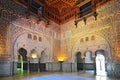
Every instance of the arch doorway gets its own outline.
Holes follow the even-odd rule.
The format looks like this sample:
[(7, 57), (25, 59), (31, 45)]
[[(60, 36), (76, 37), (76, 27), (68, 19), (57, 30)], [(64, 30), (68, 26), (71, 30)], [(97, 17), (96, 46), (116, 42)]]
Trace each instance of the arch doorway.
[(45, 49), (41, 51), (41, 55), (40, 62), (40, 70), (41, 72), (46, 71), (46, 60), (47, 56), (45, 52), (46, 49)]
[(98, 76), (102, 76), (100, 75), (105, 76), (106, 75), (105, 66), (105, 58), (104, 54), (105, 56), (105, 51), (103, 50), (97, 50), (95, 55), (96, 55), (95, 61), (96, 63), (96, 75)]
[(17, 51), (19, 52), (18, 57), (18, 64), (17, 68), (21, 71), (23, 72), (23, 70), (27, 70), (27, 50), (23, 48), (21, 48)]
[(77, 68), (77, 71), (83, 70), (83, 60), (81, 54), (81, 52), (77, 52), (76, 55)]
[(23, 61), (27, 61), (27, 50), (23, 48), (20, 48), (19, 51), (19, 53), (22, 57)]
[(87, 51), (87, 53), (86, 51), (84, 55), (85, 57), (85, 61), (84, 66), (85, 68), (83, 69), (88, 70), (94, 70), (94, 63), (92, 55), (92, 51)]
[(87, 51), (85, 54), (85, 63), (93, 63), (92, 54), (92, 52), (91, 51)]

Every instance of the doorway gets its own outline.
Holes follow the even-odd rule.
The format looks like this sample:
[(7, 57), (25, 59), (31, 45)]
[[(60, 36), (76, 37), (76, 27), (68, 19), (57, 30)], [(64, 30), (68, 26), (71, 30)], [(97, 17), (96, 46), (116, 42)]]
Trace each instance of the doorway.
[(46, 71), (46, 60), (47, 56), (45, 52), (45, 49), (41, 51), (41, 55), (40, 62), (40, 71), (42, 72)]
[(94, 61), (92, 55), (92, 51), (88, 51), (84, 53), (86, 54), (83, 56), (85, 56), (84, 69), (87, 70), (94, 70)]
[(92, 54), (92, 52), (91, 51), (87, 51), (85, 54), (85, 63), (93, 63)]
[(23, 73), (25, 69), (26, 71), (28, 67), (27, 56), (27, 50), (23, 48), (21, 48), (17, 51), (19, 52), (18, 59), (17, 70), (18, 68), (18, 73)]
[(96, 60), (95, 58), (96, 66), (96, 75), (99, 76), (105, 76), (106, 75), (105, 66), (105, 58), (104, 54), (105, 56), (105, 51), (103, 50), (97, 50), (96, 53)]
[(77, 71), (79, 71), (83, 70), (83, 60), (81, 54), (81, 52), (77, 52), (76, 55), (77, 68)]

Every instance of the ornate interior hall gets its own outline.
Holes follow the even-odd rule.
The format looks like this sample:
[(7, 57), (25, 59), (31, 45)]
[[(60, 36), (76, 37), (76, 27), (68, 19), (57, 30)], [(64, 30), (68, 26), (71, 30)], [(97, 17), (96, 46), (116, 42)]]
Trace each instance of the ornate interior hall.
[(120, 80), (120, 0), (0, 0), (0, 80), (57, 80)]

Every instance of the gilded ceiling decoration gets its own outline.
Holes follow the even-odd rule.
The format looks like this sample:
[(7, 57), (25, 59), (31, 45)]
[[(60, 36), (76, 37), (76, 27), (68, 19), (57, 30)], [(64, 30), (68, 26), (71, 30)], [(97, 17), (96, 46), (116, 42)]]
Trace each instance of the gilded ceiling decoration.
[[(23, 4), (28, 7), (28, 10), (36, 14), (39, 16), (39, 19), (37, 20), (40, 20), (40, 17), (38, 14), (38, 10), (40, 13), (39, 9), (40, 10), (40, 7), (44, 7), (42, 8), (41, 9), (42, 11), (41, 12), (43, 12), (42, 17), (43, 15), (45, 19), (54, 21), (56, 23), (60, 25), (65, 23), (75, 18), (75, 24), (77, 28), (77, 23), (82, 20), (85, 22), (86, 25), (87, 17), (94, 16), (96, 20), (97, 18), (97, 13), (95, 12), (95, 8), (96, 8), (104, 3), (108, 1), (112, 1), (110, 0), (15, 0)], [(93, 8), (94, 3), (95, 5)], [(28, 13), (27, 15), (29, 16)]]
[(55, 8), (58, 9), (59, 13), (60, 12), (64, 9), (74, 6), (76, 4), (77, 0), (45, 0), (45, 1), (47, 5)]

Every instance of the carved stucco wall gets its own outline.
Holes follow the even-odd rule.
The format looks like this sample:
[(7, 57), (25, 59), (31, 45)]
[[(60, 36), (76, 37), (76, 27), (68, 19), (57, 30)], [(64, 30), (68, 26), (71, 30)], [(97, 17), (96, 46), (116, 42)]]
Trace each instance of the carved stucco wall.
[[(61, 51), (68, 55), (67, 57), (68, 59), (66, 61), (74, 62), (75, 58), (74, 57), (76, 53), (76, 52), (80, 51), (83, 55), (87, 50), (93, 52), (93, 56), (94, 58), (95, 51), (101, 49), (105, 50), (106, 54), (109, 58), (108, 57), (109, 61), (115, 60), (116, 59), (115, 55), (117, 54), (117, 56), (120, 55), (115, 52), (116, 51), (115, 47), (118, 48), (116, 44), (115, 46), (115, 42), (119, 39), (114, 36), (119, 33), (116, 33), (119, 28), (118, 26), (116, 27), (115, 25), (119, 25), (118, 19), (116, 23), (115, 19), (116, 13), (119, 13), (120, 9), (120, 5), (118, 0), (114, 0), (104, 4), (104, 5), (97, 8), (97, 14), (98, 12), (97, 20), (95, 20), (93, 16), (92, 16), (88, 18), (87, 17), (86, 26), (83, 21), (80, 21), (78, 24), (77, 29), (76, 26), (74, 24), (74, 20), (69, 22), (64, 25), (62, 25), (61, 30)], [(87, 36), (89, 38), (88, 41), (80, 43), (81, 38), (84, 38), (84, 41)], [(93, 34), (97, 40), (90, 40), (90, 38)]]
[[(12, 23), (10, 27), (11, 35), (9, 36), (13, 36), (11, 38), (12, 44), (12, 48), (11, 50), (13, 54), (12, 54), (14, 62), (15, 61), (17, 61), (18, 53), (19, 55), (18, 50), (20, 48), (25, 48), (27, 51), (27, 55), (29, 58), (31, 54), (31, 50), (33, 49), (37, 49), (35, 50), (37, 51), (39, 56), (41, 56), (42, 49), (43, 51), (45, 48), (45, 54), (47, 55), (46, 62), (49, 62), (56, 61), (56, 58), (54, 58), (54, 55), (59, 48), (59, 36), (58, 31), (57, 31), (53, 29), (51, 30), (50, 28), (46, 28), (44, 22), (42, 22), (42, 21), (38, 24), (35, 23), (35, 24), (31, 26), (32, 25), (27, 25), (26, 27), (26, 24), (28, 20), (23, 18), (21, 19), (25, 21), (22, 22), (21, 20), (17, 20)], [(32, 34), (32, 39), (28, 39), (28, 34)], [(34, 40), (33, 37), (36, 36), (37, 38), (37, 40)], [(41, 41), (39, 41), (39, 37), (41, 37)], [(34, 22), (34, 18), (33, 21), (31, 18), (31, 22)], [(18, 22), (20, 21), (23, 23)], [(55, 26), (54, 24), (53, 26)]]
[(9, 28), (8, 25), (9, 27), (9, 22), (5, 20), (4, 21), (1, 17), (0, 20), (0, 60), (10, 60), (10, 55), (11, 57), (10, 52), (10, 39), (9, 32)]
[[(17, 58), (18, 54), (19, 56), (18, 50), (21, 48), (23, 48), (27, 50), (27, 56), (30, 57), (31, 57), (31, 52), (34, 48), (37, 52), (36, 54), (38, 54), (41, 58), (41, 52), (45, 49), (46, 49), (45, 52), (46, 56), (47, 54), (46, 62), (49, 62), (50, 61), (51, 63), (52, 59), (52, 54), (53, 56), (52, 51), (52, 47), (48, 41), (45, 37), (41, 37), (42, 39), (42, 41), (40, 41), (37, 39), (38, 40), (33, 40), (33, 37), (32, 39), (28, 39), (28, 33), (23, 33), (25, 34), (20, 35), (15, 42), (14, 47), (14, 54), (15, 58)], [(38, 36), (42, 36), (40, 35), (38, 35), (34, 34), (38, 37)], [(18, 59), (14, 59), (17, 60), (18, 60)]]
[[(7, 31), (4, 32), (8, 32), (6, 36), (4, 36), (8, 38), (6, 39), (5, 43), (6, 41), (5, 45), (7, 42), (7, 48), (5, 48), (10, 56), (12, 61), (17, 61), (17, 48), (20, 47), (25, 47), (20, 45), (22, 45), (26, 44), (26, 40), (30, 41), (27, 39), (26, 38), (28, 33), (30, 33), (34, 35), (42, 37), (43, 41), (41, 45), (42, 47), (40, 49), (38, 48), (40, 51), (38, 51), (39, 53), (42, 49), (42, 48), (46, 48), (47, 46), (46, 54), (49, 55), (50, 60), (48, 61), (52, 61), (54, 60), (53, 55), (54, 57), (54, 55), (60, 48), (59, 43), (60, 45), (60, 29), (57, 24), (52, 22), (50, 24), (52, 25), (47, 25), (47, 27), (46, 28), (46, 23), (43, 21), (39, 21), (41, 22), (37, 23), (37, 18), (31, 15), (28, 20), (25, 16), (26, 16), (25, 12), (26, 14), (27, 9), (21, 5), (17, 4), (14, 2), (10, 0), (0, 0), (0, 8), (1, 14), (0, 19), (9, 23), (6, 23)], [(33, 46), (28, 49), (27, 47), (28, 50), (28, 53), (30, 53), (30, 49), (32, 49), (34, 47), (39, 46), (39, 43), (34, 41), (34, 40), (32, 41), (26, 45), (24, 46), (28, 46), (32, 45)], [(23, 42), (23, 43), (19, 45), (16, 48), (16, 44), (19, 42)], [(24, 38), (25, 38), (25, 40), (21, 40)], [(51, 55), (48, 54), (50, 53)], [(56, 59), (55, 57), (55, 61)]]
[(7, 35), (8, 33), (7, 28), (8, 28), (6, 24), (8, 22), (2, 21), (0, 18), (0, 57), (2, 55), (6, 55), (7, 57), (6, 53), (7, 55), (7, 48), (6, 50), (7, 46), (6, 47), (7, 44)]
[[(104, 50), (106, 54), (105, 55), (108, 61), (108, 59), (111, 59), (111, 54), (109, 54), (110, 52), (110, 46), (108, 42), (103, 38), (100, 36), (93, 34), (89, 34), (82, 37), (80, 37), (76, 40), (78, 41), (75, 41), (74, 45), (73, 43), (73, 49), (71, 50), (71, 54), (72, 58), (71, 56), (73, 62), (75, 62), (75, 56), (77, 51), (78, 53), (78, 51), (82, 53), (82, 58), (86, 57), (85, 56), (85, 54), (87, 51), (91, 51), (92, 53), (92, 57), (95, 57), (95, 52), (98, 50)], [(92, 36), (94, 36), (94, 40), (92, 40)], [(83, 42), (80, 41), (80, 39), (83, 39)], [(86, 40), (88, 37), (88, 41)]]
[[(7, 36), (10, 37), (7, 41), (8, 41), (8, 45), (9, 45), (7, 49), (10, 54), (13, 54), (15, 41), (16, 41), (19, 36), (25, 33), (34, 33), (41, 36), (44, 36), (52, 46), (52, 50), (55, 55), (59, 50), (67, 55), (68, 55), (67, 60), (70, 61), (72, 60), (71, 55), (75, 54), (79, 49), (79, 44), (81, 45), (85, 45), (78, 42), (81, 40), (79, 39), (89, 37), (93, 34), (99, 39), (96, 44), (98, 45), (96, 50), (101, 48), (101, 46), (99, 46), (103, 43), (98, 43), (101, 41), (106, 42), (102, 44), (108, 47), (106, 50), (108, 54), (113, 56), (115, 60), (119, 58), (119, 41), (119, 23), (120, 7), (119, 0), (114, 0), (107, 3), (100, 7), (98, 7), (97, 12), (98, 14), (96, 22), (93, 16), (88, 18), (87, 19), (87, 24), (85, 25), (83, 21), (80, 21), (78, 24), (77, 29), (74, 24), (74, 20), (69, 22), (64, 25), (62, 25), (60, 26), (54, 23), (53, 23), (46, 28), (44, 22), (40, 22), (40, 24), (36, 24), (35, 18), (31, 16), (30, 15), (30, 19), (27, 19), (23, 16), (25, 16), (26, 9), (19, 5), (17, 5), (13, 2), (6, 0), (1, 0), (1, 3), (5, 3), (0, 5), (2, 8), (9, 11), (8, 17), (7, 17), (10, 22), (10, 25), (8, 29), (9, 33)], [(81, 52), (83, 53), (88, 50), (90, 50), (88, 46), (84, 46), (84, 48), (87, 49)], [(94, 42), (89, 41), (85, 44), (93, 45), (91, 44)], [(60, 32), (61, 32), (61, 36), (59, 36)], [(95, 50), (93, 50), (93, 56)], [(14, 15), (10, 16), (14, 13)], [(60, 39), (61, 37), (61, 41), (60, 43)], [(109, 49), (111, 50), (107, 50), (107, 49)], [(53, 55), (54, 56), (56, 57), (57, 56)], [(61, 31), (60, 30), (61, 27)], [(117, 43), (118, 45), (116, 45)], [(74, 62), (74, 59), (73, 60)]]

